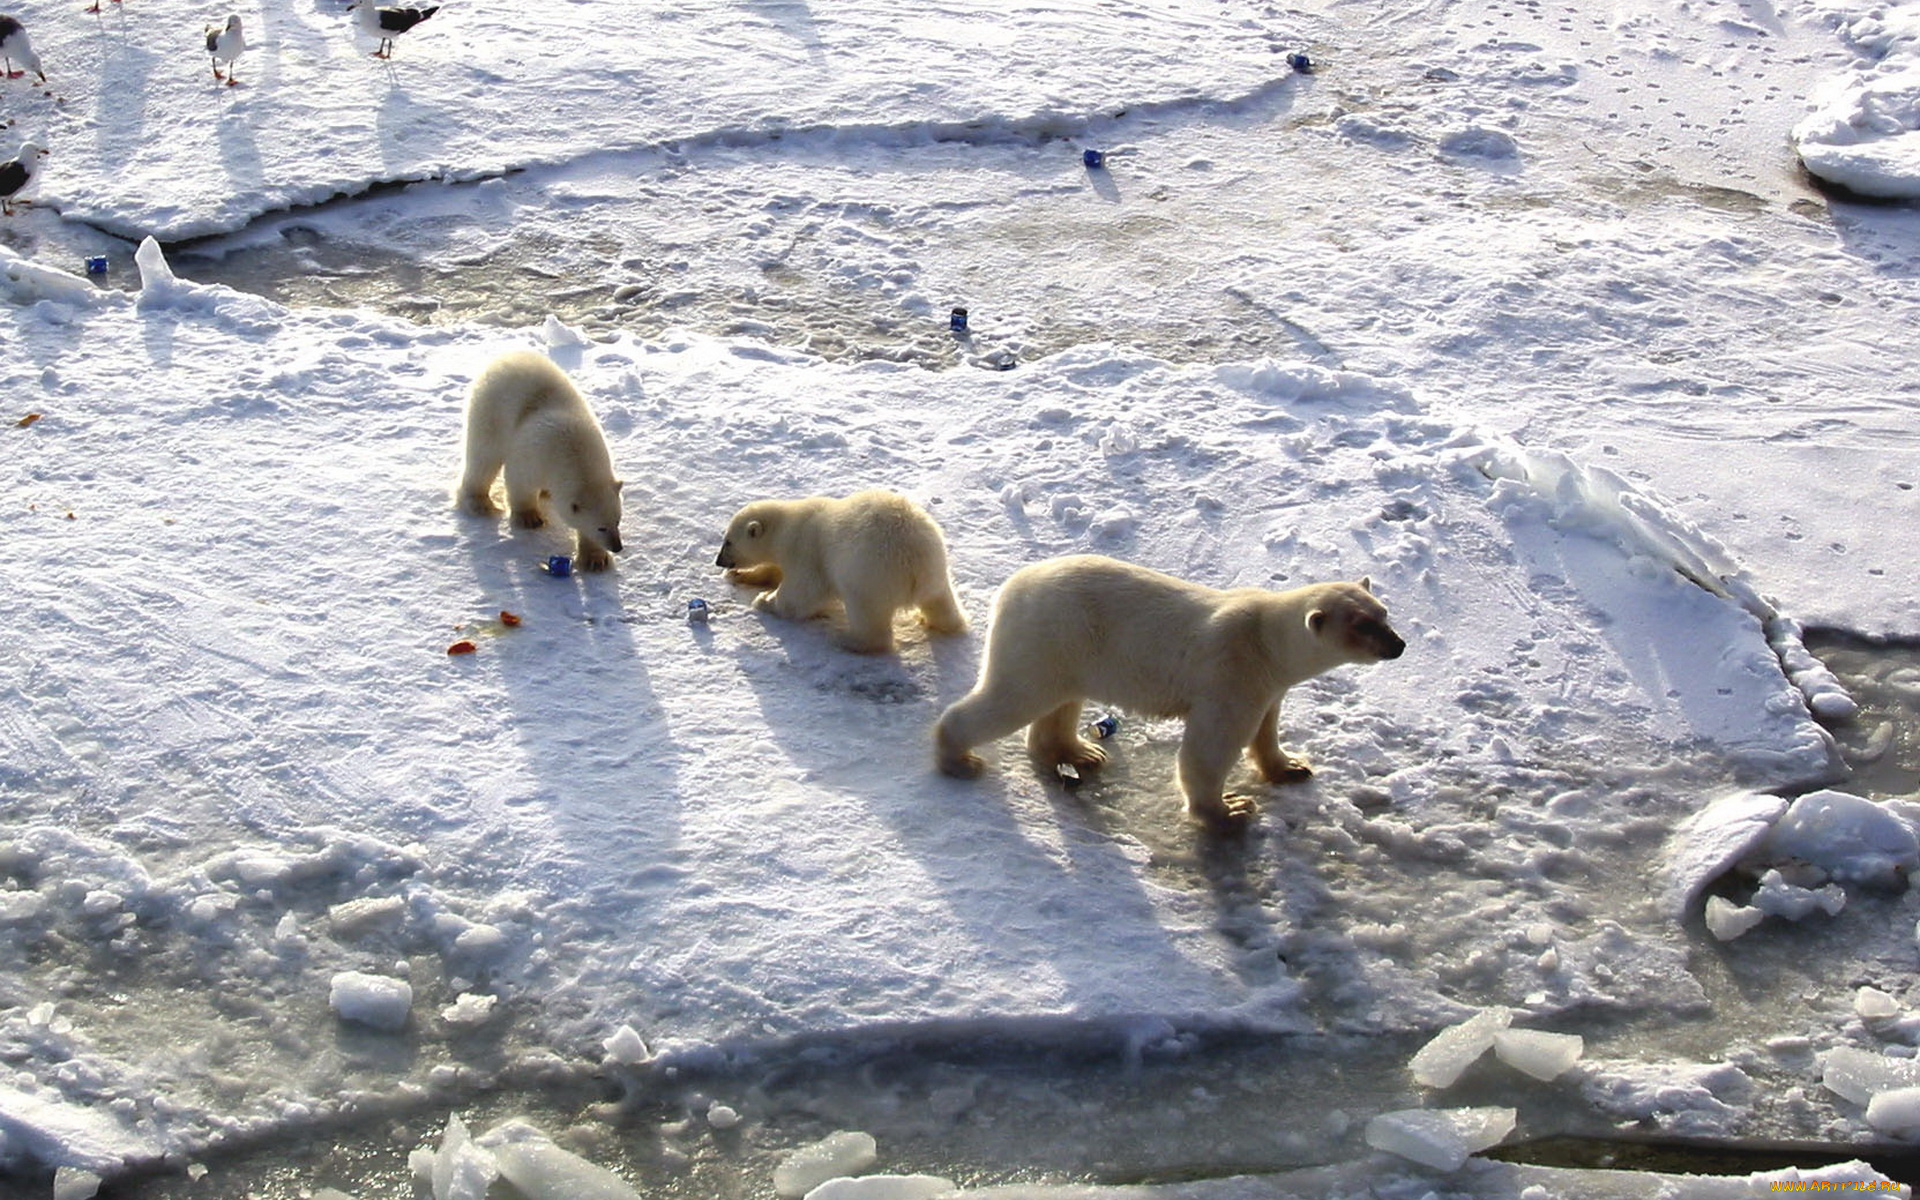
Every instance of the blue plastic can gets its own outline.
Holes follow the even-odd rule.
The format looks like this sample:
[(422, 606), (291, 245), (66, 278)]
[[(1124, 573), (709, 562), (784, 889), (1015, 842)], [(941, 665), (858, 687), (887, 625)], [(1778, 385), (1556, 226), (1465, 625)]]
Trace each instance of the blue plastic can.
[(968, 327), (968, 310), (963, 307), (955, 307), (951, 310), (949, 322), (950, 329), (954, 331), (965, 331)]
[(1105, 152), (1097, 149), (1086, 149), (1083, 153), (1083, 163), (1088, 168), (1095, 169), (1104, 168)]
[(1289, 66), (1300, 73), (1311, 73), (1313, 66), (1312, 61), (1305, 52), (1293, 52), (1288, 55), (1286, 60)]
[(101, 255), (86, 257), (85, 262), (85, 267), (88, 275), (103, 275), (107, 273), (109, 264), (108, 256)]
[(1092, 724), (1091, 729), (1097, 739), (1104, 740), (1110, 738), (1117, 732), (1118, 720), (1116, 716), (1108, 714)]
[(569, 577), (573, 571), (573, 565), (570, 556), (562, 555), (553, 555), (546, 560), (545, 569), (549, 574), (555, 577)]
[(695, 598), (687, 601), (687, 618), (690, 622), (701, 623), (707, 622), (710, 616), (710, 606), (705, 599)]

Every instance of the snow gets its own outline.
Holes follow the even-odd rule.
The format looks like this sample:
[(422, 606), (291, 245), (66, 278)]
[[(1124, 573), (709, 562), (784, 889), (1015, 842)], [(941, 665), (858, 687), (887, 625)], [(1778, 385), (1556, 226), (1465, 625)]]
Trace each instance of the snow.
[[(367, 1100), (442, 1114), (448, 1089), (567, 1069), (641, 1079), (834, 1047), (1006, 1037), (1105, 1046), (1144, 1072), (1210, 1038), (1431, 1039), (1413, 1078), (1444, 1089), (1488, 1049), (1604, 1118), (1702, 1134), (1854, 1137), (1911, 1115), (1874, 1045), (1908, 1036), (1890, 1003), (1913, 967), (1914, 807), (1833, 789), (1830, 735), (1858, 706), (1804, 645), (1810, 627), (1920, 635), (1920, 566), (1891, 535), (1912, 519), (1912, 221), (1809, 202), (1780, 147), (1855, 190), (1911, 194), (1913, 14), (1855, 5), (1386, 6), (1122, 3), (1066, 9), (982, 0), (957, 19), (888, 0), (847, 8), (460, 4), (405, 36), (391, 65), (367, 61), (341, 10), (242, 12), (250, 38), (241, 87), (213, 88), (193, 37), (209, 16), (171, 0), (129, 0), (93, 20), (38, 0), (20, 5), (51, 82), (8, 89), (10, 127), (53, 148), (36, 203), (4, 233), (0, 622), (0, 1061), (6, 1161), (101, 1174), (334, 1128)], [(1110, 771), (1071, 799), (1014, 764), (973, 786), (932, 775), (924, 730), (977, 667), (977, 636), (868, 661), (750, 613), (710, 566), (720, 521), (750, 497), (900, 487), (939, 516), (975, 623), (1010, 570), (1046, 555), (1096, 550), (1225, 587), (1369, 575), (1411, 645), (1403, 661), (1297, 688), (1281, 716), (1317, 779), (1257, 794), (1264, 813), (1237, 855), (1198, 850), (1173, 793), (1178, 723), (1125, 716)], [(548, 352), (591, 396), (629, 481), (630, 549), (607, 578), (553, 578), (538, 566), (563, 540), (453, 514), (461, 390), (488, 357), (513, 347)], [(192, 280), (179, 239), (224, 231), (229, 260), (353, 236), (452, 268), (529, 252), (564, 293), (641, 297), (633, 328), (577, 308), (413, 321), (330, 303), (288, 304)], [(450, 1121), (426, 1175), (437, 1200), (478, 1194), (495, 1159), (523, 1191), (628, 1188), (528, 1124), (472, 1141)], [(1751, 1001), (1696, 959), (1757, 960), (1819, 937), (1778, 1008)], [(1428, 1155), (1476, 1140), (1359, 1094), (1336, 1102)], [(1817, 1049), (1852, 1110), (1818, 1094), (1811, 1067), (1759, 1066), (1742, 1043)], [(107, 291), (77, 275), (76, 245), (133, 261), (138, 291)], [(1727, 1061), (1644, 1061), (1518, 1020), (1646, 1044), (1647, 1054)], [(712, 1103), (705, 1125), (750, 1139), (754, 1108)]]

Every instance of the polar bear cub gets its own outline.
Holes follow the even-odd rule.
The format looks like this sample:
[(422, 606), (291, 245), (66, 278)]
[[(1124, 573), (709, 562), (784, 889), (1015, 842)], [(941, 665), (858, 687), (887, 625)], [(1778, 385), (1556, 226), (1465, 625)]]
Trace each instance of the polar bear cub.
[(466, 420), (466, 460), (458, 495), (463, 508), (478, 515), (500, 512), (491, 495), (493, 480), (503, 472), (511, 520), (523, 528), (544, 526), (550, 513), (576, 532), (575, 564), (584, 571), (606, 570), (622, 547), (620, 535), (622, 481), (615, 478), (604, 436), (590, 409), (565, 373), (541, 354), (517, 350), (498, 357), (481, 372), (470, 390)]
[(939, 717), (934, 733), (938, 765), (951, 776), (973, 777), (984, 765), (972, 748), (1025, 726), (1031, 754), (1048, 763), (1091, 768), (1105, 761), (1105, 752), (1079, 735), (1082, 702), (1091, 698), (1152, 716), (1186, 718), (1177, 774), (1189, 813), (1216, 824), (1243, 821), (1255, 811), (1251, 799), (1223, 795), (1227, 775), (1244, 747), (1267, 782), (1300, 780), (1311, 773), (1307, 763), (1282, 751), (1278, 738), (1279, 707), (1288, 688), (1336, 666), (1398, 658), (1406, 648), (1366, 581), (1315, 584), (1279, 593), (1259, 588), (1217, 590), (1106, 557), (1083, 554), (1023, 567), (1007, 580), (996, 599), (978, 683)]
[(843, 498), (819, 497), (757, 501), (740, 509), (730, 521), (716, 560), (731, 582), (767, 588), (754, 598), (754, 607), (796, 621), (824, 614), (836, 599), (844, 607), (848, 628), (842, 644), (861, 653), (882, 653), (894, 650), (893, 617), (900, 608), (917, 607), (928, 630), (938, 634), (958, 634), (968, 627), (952, 588), (945, 542), (939, 527), (925, 511), (905, 497), (883, 490), (866, 490)]

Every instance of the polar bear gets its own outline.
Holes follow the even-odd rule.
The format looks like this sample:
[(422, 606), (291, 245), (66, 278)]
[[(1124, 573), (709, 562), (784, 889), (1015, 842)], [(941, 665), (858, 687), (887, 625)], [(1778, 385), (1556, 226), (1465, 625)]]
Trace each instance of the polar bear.
[(622, 480), (615, 478), (603, 432), (577, 389), (559, 368), (538, 352), (516, 351), (499, 356), (480, 373), (470, 390), (466, 420), (466, 461), (458, 492), (462, 508), (482, 516), (500, 512), (491, 495), (493, 479), (503, 471), (512, 522), (527, 529), (541, 527), (550, 513), (576, 531), (575, 564), (584, 571), (601, 571), (612, 565), (611, 554), (621, 551)]
[(1279, 706), (1288, 688), (1335, 666), (1399, 658), (1405, 647), (1366, 580), (1316, 584), (1282, 592), (1256, 588), (1218, 590), (1103, 556), (1082, 554), (1029, 565), (1009, 577), (996, 598), (978, 684), (940, 716), (933, 733), (939, 767), (950, 775), (973, 778), (984, 766), (972, 748), (1026, 726), (1030, 753), (1047, 763), (1089, 768), (1105, 762), (1105, 752), (1078, 734), (1083, 700), (1094, 699), (1152, 716), (1186, 718), (1178, 759), (1179, 780), (1189, 813), (1214, 824), (1242, 823), (1255, 812), (1250, 798), (1223, 795), (1226, 776), (1244, 746), (1267, 782), (1299, 781), (1312, 773), (1307, 763), (1282, 751), (1278, 737)]
[(882, 653), (894, 650), (893, 617), (898, 608), (917, 607), (929, 632), (956, 635), (968, 627), (952, 589), (946, 547), (940, 528), (926, 512), (907, 498), (885, 490), (867, 490), (842, 498), (822, 497), (759, 501), (741, 508), (730, 521), (716, 560), (731, 582), (766, 588), (753, 601), (754, 607), (796, 621), (822, 615), (836, 598), (845, 609), (848, 630), (841, 644), (860, 653)]

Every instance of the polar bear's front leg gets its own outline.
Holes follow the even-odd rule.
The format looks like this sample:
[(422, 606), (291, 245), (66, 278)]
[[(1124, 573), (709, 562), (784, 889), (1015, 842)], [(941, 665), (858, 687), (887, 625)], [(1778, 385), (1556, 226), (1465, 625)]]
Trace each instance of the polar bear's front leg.
[(781, 570), (773, 563), (763, 563), (754, 566), (729, 568), (724, 575), (731, 584), (772, 589), (777, 587), (781, 581)]
[(1177, 761), (1179, 782), (1189, 814), (1214, 826), (1227, 827), (1242, 825), (1257, 813), (1257, 808), (1247, 796), (1225, 796), (1226, 776), (1238, 760), (1241, 748), (1248, 744), (1262, 719), (1260, 711), (1245, 712), (1228, 702), (1197, 705), (1189, 714)]
[(829, 598), (818, 584), (796, 572), (784, 572), (778, 586), (770, 591), (762, 591), (752, 602), (755, 609), (797, 622), (805, 621), (821, 614)]
[(1253, 738), (1248, 746), (1248, 751), (1262, 777), (1269, 783), (1280, 784), (1301, 782), (1311, 777), (1313, 769), (1306, 760), (1289, 754), (1281, 748), (1278, 737), (1280, 700), (1276, 699), (1265, 711)]

